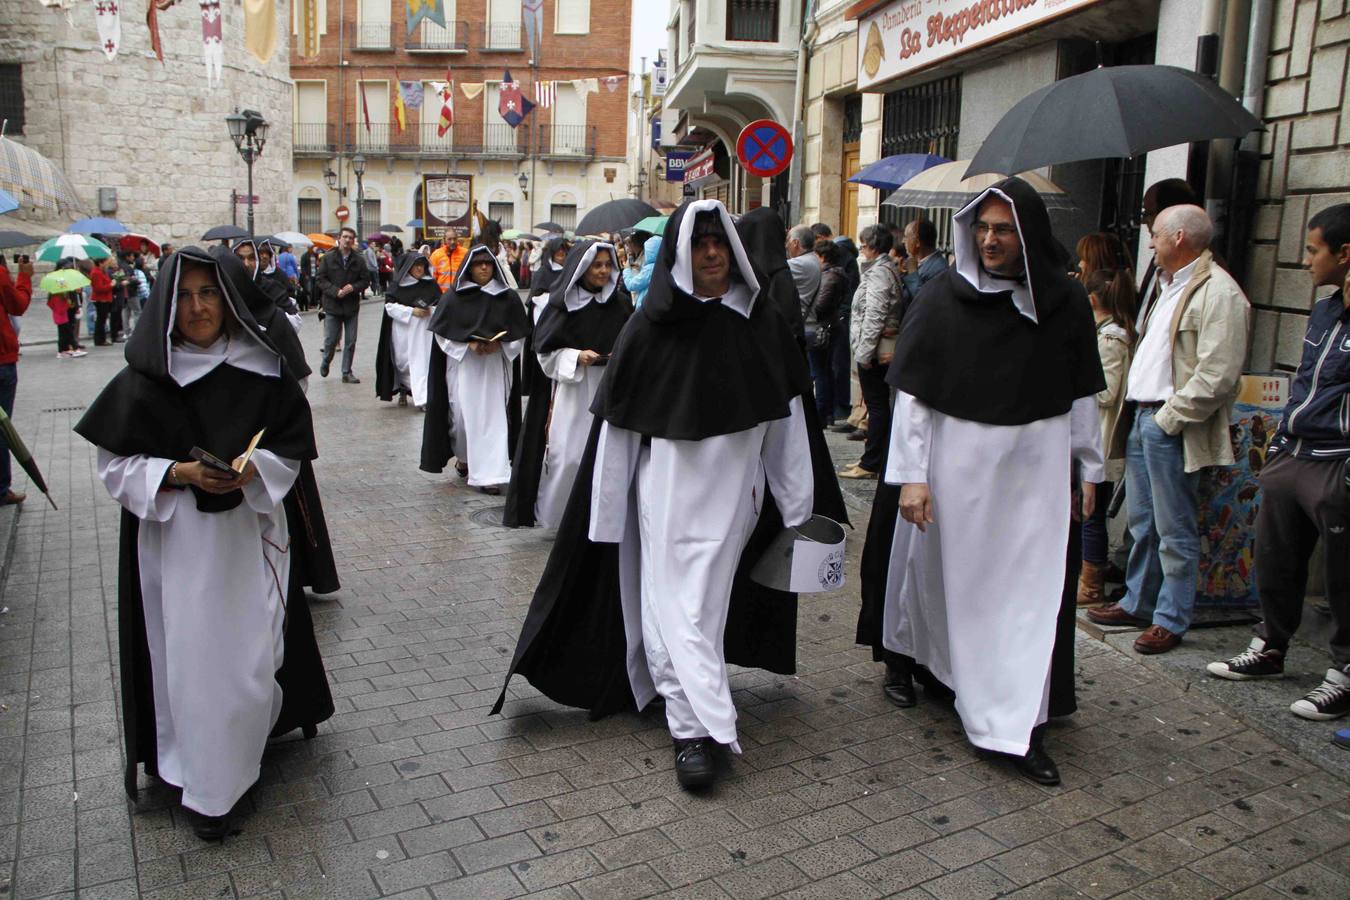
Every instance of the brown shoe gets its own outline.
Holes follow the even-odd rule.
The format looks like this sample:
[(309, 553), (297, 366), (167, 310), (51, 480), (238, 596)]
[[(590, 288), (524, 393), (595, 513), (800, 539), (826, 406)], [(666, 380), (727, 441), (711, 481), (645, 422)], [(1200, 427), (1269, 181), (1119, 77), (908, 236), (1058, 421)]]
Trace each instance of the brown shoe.
[(1130, 614), (1117, 603), (1112, 603), (1103, 607), (1088, 609), (1085, 614), (1093, 622), (1101, 625), (1120, 626), (1135, 626), (1146, 627), (1150, 625), (1150, 621)]
[(1104, 603), (1104, 566), (1083, 560), (1078, 585), (1076, 602), (1078, 606), (1096, 606)]
[(1169, 651), (1179, 645), (1181, 638), (1159, 625), (1153, 625), (1137, 638), (1133, 645), (1136, 652), (1146, 655), (1161, 654)]
[(837, 472), (838, 476), (842, 478), (860, 480), (873, 480), (877, 479), (879, 473), (868, 470), (855, 463), (845, 467)]
[(26, 493), (9, 490), (0, 499), (0, 505), (13, 505), (23, 503), (26, 499)]

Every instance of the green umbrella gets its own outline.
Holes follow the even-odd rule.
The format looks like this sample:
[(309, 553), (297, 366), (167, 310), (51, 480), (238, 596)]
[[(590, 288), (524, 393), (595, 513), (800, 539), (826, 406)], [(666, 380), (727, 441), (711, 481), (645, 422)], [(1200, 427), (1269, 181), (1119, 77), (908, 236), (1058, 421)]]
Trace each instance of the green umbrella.
[(633, 226), (633, 230), (646, 232), (654, 235), (659, 234), (663, 234), (669, 217), (667, 216), (650, 216), (639, 221)]
[(112, 249), (95, 238), (82, 234), (62, 234), (43, 243), (35, 256), (36, 260), (55, 263), (64, 258), (87, 259), (102, 259), (112, 255)]
[(42, 278), (39, 284), (40, 289), (49, 293), (66, 293), (81, 289), (90, 285), (90, 280), (77, 270), (63, 269), (49, 273)]
[(27, 473), (34, 484), (47, 498), (53, 509), (58, 509), (50, 494), (44, 479), (38, 467), (26, 445), (16, 431), (10, 417), (0, 408), (0, 436), (8, 445), (9, 450)]

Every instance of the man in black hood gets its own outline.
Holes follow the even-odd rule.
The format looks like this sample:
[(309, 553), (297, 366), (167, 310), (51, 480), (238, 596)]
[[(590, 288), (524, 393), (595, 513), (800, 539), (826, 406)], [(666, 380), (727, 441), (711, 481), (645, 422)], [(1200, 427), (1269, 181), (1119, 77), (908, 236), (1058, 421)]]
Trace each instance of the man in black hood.
[(1058, 783), (1058, 771), (1042, 747), (1041, 734), (1051, 700), (1051, 663), (1066, 573), (1075, 482), (1100, 479), (1103, 463), (1095, 394), (1104, 387), (1091, 310), (1080, 284), (1066, 275), (1066, 261), (1053, 240), (1044, 203), (1026, 182), (1011, 177), (989, 188), (954, 217), (955, 266), (926, 284), (905, 316), (887, 380), (896, 391), (890, 446), (863, 557), (863, 605), (858, 640), (890, 655), (885, 695), (899, 706), (913, 706), (915, 662), (952, 690), (967, 736), (976, 747), (1012, 756), (1022, 774), (1045, 785)]
[(812, 442), (802, 404), (810, 387), (804, 361), (786, 321), (763, 295), (764, 276), (753, 266), (722, 203), (707, 199), (683, 205), (669, 220), (647, 299), (620, 332), (591, 410), (596, 417), (549, 562), (523, 628), (512, 667), (548, 696), (599, 715), (662, 698), (674, 745), (676, 778), (686, 790), (713, 782), (718, 744), (740, 752), (726, 662), (788, 672), (795, 667), (796, 595), (750, 583), (747, 570), (786, 525), (800, 525), (817, 512), (843, 520), (844, 510), (827, 455)]

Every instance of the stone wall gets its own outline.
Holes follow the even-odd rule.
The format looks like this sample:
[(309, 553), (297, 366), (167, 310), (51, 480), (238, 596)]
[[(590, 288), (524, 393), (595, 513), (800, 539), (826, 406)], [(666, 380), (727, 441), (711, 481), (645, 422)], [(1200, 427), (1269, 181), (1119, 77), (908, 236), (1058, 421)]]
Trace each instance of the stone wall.
[(1267, 129), (1262, 140), (1262, 160), (1246, 290), (1256, 309), (1250, 368), (1255, 371), (1295, 368), (1299, 362), (1308, 311), (1315, 300), (1312, 283), (1301, 263), (1308, 218), (1331, 204), (1350, 202), (1350, 94), (1346, 86), (1347, 53), (1350, 48), (1350, 4), (1344, 0), (1278, 0), (1272, 30), (1264, 113)]
[[(92, 3), (77, 2), (67, 14), (30, 0), (0, 0), (0, 62), (21, 62), (26, 122), (23, 136), (11, 135), (61, 165), (92, 215), (108, 215), (155, 238), (181, 243), (197, 239), (206, 228), (231, 221), (231, 189), (245, 194), (246, 168), (229, 138), (224, 118), (237, 107), (260, 110), (271, 126), (265, 150), (254, 171), (258, 231), (281, 230), (290, 220), (292, 90), (289, 76), (290, 4), (282, 0), (277, 9), (278, 46), (269, 63), (261, 64), (243, 48), (243, 11), (239, 0), (222, 0), (224, 48), (221, 84), (208, 88), (202, 48), (200, 11), (196, 3), (175, 6), (158, 14), (164, 64), (153, 56), (142, 3), (122, 12), (120, 52), (110, 61), (100, 49)], [(97, 199), (99, 187), (117, 189), (117, 210), (100, 214)], [(246, 211), (240, 206), (238, 219), (243, 225)], [(65, 217), (55, 222), (58, 227), (71, 221)]]

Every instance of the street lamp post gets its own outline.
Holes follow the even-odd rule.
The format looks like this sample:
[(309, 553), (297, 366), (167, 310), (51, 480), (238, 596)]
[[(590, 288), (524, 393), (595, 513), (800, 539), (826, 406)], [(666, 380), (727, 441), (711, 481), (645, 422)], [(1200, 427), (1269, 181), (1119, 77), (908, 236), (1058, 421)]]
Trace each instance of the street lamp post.
[(269, 124), (260, 113), (254, 110), (245, 110), (241, 112), (237, 110), (225, 118), (229, 134), (238, 152), (245, 162), (247, 169), (247, 222), (249, 234), (254, 234), (254, 207), (253, 164), (261, 156), (266, 140)]
[(363, 221), (364, 205), (363, 178), (366, 167), (366, 160), (363, 154), (356, 154), (351, 160), (351, 167), (357, 181), (357, 213), (356, 217), (357, 229), (357, 240), (360, 241), (365, 233)]

